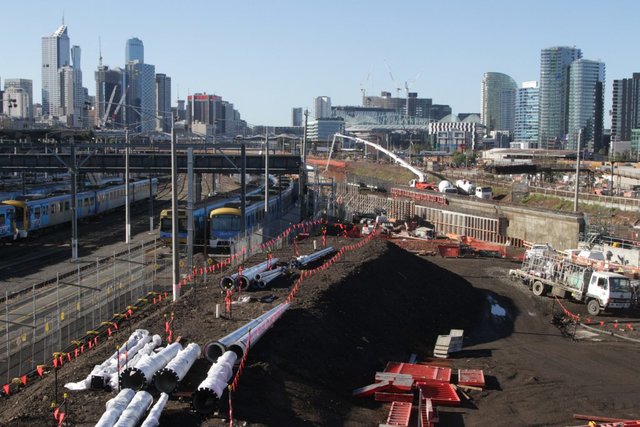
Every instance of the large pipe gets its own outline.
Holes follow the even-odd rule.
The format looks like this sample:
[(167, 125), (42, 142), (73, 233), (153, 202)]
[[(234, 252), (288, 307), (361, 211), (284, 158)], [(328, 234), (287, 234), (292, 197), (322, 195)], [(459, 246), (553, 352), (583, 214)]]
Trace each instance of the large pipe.
[[(255, 273), (263, 271), (269, 268), (274, 265), (278, 262), (277, 258), (273, 259), (267, 260), (255, 266), (247, 268), (248, 269), (244, 270), (242, 276), (248, 276), (252, 277)], [(236, 289), (239, 285), (240, 275), (239, 273), (235, 273), (229, 276), (226, 276), (221, 279), (220, 286), (223, 290)], [(250, 282), (243, 282), (242, 284), (248, 285)], [(243, 289), (242, 287), (239, 289)]]
[(96, 365), (85, 379), (76, 383), (66, 383), (64, 387), (70, 390), (102, 389), (107, 385), (112, 374), (118, 372), (118, 362), (124, 355), (131, 354), (135, 354), (141, 346), (139, 346), (140, 343), (150, 339), (147, 330), (138, 329), (132, 333), (126, 343), (100, 365)]
[(269, 275), (276, 274), (281, 274), (285, 272), (289, 268), (285, 266), (274, 268), (273, 269), (258, 273), (254, 275), (253, 280), (254, 282), (260, 280), (265, 277)]
[[(112, 373), (109, 380), (109, 385), (112, 390), (118, 390), (120, 386), (119, 382), (120, 376), (120, 370), (128, 368), (130, 366), (135, 366), (140, 360), (143, 357), (151, 355), (155, 349), (161, 345), (161, 337), (155, 333), (145, 345), (129, 358), (129, 356), (122, 358), (121, 356), (119, 365)], [(145, 341), (147, 341), (145, 336)]]
[(169, 361), (174, 358), (182, 347), (180, 343), (176, 342), (164, 348), (158, 353), (142, 357), (138, 363), (133, 367), (129, 367), (123, 371), (120, 378), (120, 382), (123, 388), (128, 388), (139, 389), (149, 384), (156, 371), (166, 366)]
[(258, 326), (263, 320), (271, 315), (275, 311), (276, 311), (281, 304), (278, 305), (260, 316), (222, 338), (218, 340), (207, 343), (204, 347), (204, 355), (210, 362), (214, 363), (227, 349), (230, 345), (234, 343), (243, 336), (250, 330)]
[(256, 274), (267, 271), (272, 267), (276, 265), (279, 260), (277, 257), (272, 259), (268, 260), (242, 271), (242, 274), (237, 276), (235, 280), (235, 284), (237, 289), (243, 290), (247, 288), (253, 280)]
[(177, 385), (185, 376), (193, 364), (200, 355), (202, 353), (199, 345), (195, 343), (190, 343), (187, 347), (182, 350), (168, 363), (166, 367), (159, 370), (154, 376), (154, 383), (157, 390), (169, 394), (174, 391)]
[(333, 247), (328, 247), (326, 248), (308, 255), (304, 255), (292, 258), (290, 262), (290, 268), (300, 268), (335, 251)]
[(95, 427), (112, 427), (126, 408), (136, 394), (134, 390), (130, 389), (123, 389), (113, 398), (106, 402), (106, 410), (98, 421)]
[(286, 311), (289, 307), (291, 303), (281, 303), (269, 317), (265, 319), (255, 328), (250, 330), (242, 337), (228, 348), (229, 351), (233, 351), (239, 359), (242, 356), (247, 348), (253, 346), (273, 325)]
[(265, 289), (270, 282), (279, 277), (287, 272), (287, 267), (281, 267), (267, 274), (256, 275), (253, 282), (254, 286), (260, 289)]
[(201, 382), (193, 396), (192, 401), (193, 408), (198, 412), (202, 414), (209, 414), (213, 412), (217, 406), (217, 404), (233, 375), (233, 367), (237, 359), (236, 353), (228, 351), (221, 355), (211, 367), (208, 372), (205, 380)]
[(136, 427), (147, 411), (153, 402), (153, 398), (151, 394), (145, 391), (138, 391), (135, 395), (119, 418), (117, 422), (113, 427)]
[(163, 410), (168, 400), (169, 395), (165, 393), (161, 393), (160, 397), (156, 403), (149, 412), (141, 427), (158, 427), (160, 424), (160, 417)]

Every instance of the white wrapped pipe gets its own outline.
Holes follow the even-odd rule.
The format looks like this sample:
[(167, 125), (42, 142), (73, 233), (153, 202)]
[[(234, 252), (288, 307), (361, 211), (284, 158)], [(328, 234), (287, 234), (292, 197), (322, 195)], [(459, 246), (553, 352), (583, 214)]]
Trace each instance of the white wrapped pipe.
[(218, 359), (227, 349), (230, 345), (234, 343), (247, 333), (247, 331), (256, 327), (266, 318), (270, 316), (273, 312), (277, 310), (280, 304), (272, 309), (253, 320), (222, 338), (218, 340), (207, 343), (204, 347), (204, 355), (210, 362), (215, 363)]
[(141, 427), (158, 427), (160, 424), (160, 417), (163, 410), (168, 400), (169, 395), (162, 392), (156, 404), (152, 407), (143, 423), (142, 423)]
[(134, 390), (130, 389), (123, 389), (113, 398), (106, 402), (106, 410), (101, 417), (95, 426), (96, 427), (113, 427), (116, 422), (136, 394)]
[(109, 385), (112, 390), (119, 390), (119, 385), (120, 371), (129, 367), (130, 366), (135, 366), (141, 358), (152, 354), (155, 349), (161, 345), (161, 338), (159, 335), (155, 334), (141, 349), (136, 352), (134, 356), (129, 359), (128, 357), (121, 357), (119, 369), (114, 370), (111, 375), (109, 381)]
[(75, 383), (69, 383), (65, 384), (65, 388), (72, 390), (85, 390), (90, 388), (101, 389), (107, 385), (111, 376), (118, 371), (117, 362), (119, 358), (127, 352), (134, 354), (137, 352), (139, 343), (149, 339), (147, 330), (139, 329), (131, 334), (126, 343), (100, 365), (95, 365), (89, 375), (82, 381)]
[(187, 347), (180, 351), (167, 365), (167, 366), (157, 371), (154, 376), (154, 382), (156, 389), (165, 393), (169, 393), (173, 392), (179, 382), (184, 378), (191, 367), (196, 360), (201, 354), (201, 350), (199, 345), (195, 343), (190, 343)]
[(170, 360), (174, 358), (183, 347), (177, 342), (166, 347), (159, 352), (148, 356), (143, 356), (137, 364), (133, 367), (129, 367), (122, 372), (120, 380), (121, 387), (139, 389), (149, 384), (151, 381), (155, 372), (167, 365)]
[(308, 255), (304, 255), (296, 257), (293, 257), (290, 263), (291, 268), (299, 268), (305, 266), (310, 263), (319, 259), (335, 251), (333, 247), (328, 247), (326, 248)]
[(128, 405), (119, 418), (117, 422), (113, 427), (136, 427), (147, 411), (153, 402), (153, 398), (151, 394), (145, 391), (138, 391)]
[(237, 359), (236, 353), (227, 351), (212, 365), (208, 372), (205, 380), (201, 382), (193, 396), (192, 401), (193, 408), (198, 412), (204, 414), (209, 414), (213, 412), (217, 405), (218, 400), (222, 397), (223, 393), (232, 377), (233, 373), (233, 367)]

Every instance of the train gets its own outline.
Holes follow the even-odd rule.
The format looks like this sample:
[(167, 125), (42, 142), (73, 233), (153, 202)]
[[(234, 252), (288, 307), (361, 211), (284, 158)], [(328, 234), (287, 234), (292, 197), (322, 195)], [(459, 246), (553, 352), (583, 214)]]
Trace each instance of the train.
[[(0, 238), (10, 237), (14, 239), (21, 238), (27, 238), (30, 234), (72, 221), (71, 205), (72, 195), (68, 193), (52, 193), (48, 195), (25, 195), (2, 201), (0, 205)], [(124, 206), (126, 202), (126, 191), (125, 183), (81, 191), (76, 194), (76, 205), (77, 219), (83, 219), (100, 215)], [(158, 195), (158, 179), (130, 181), (129, 201), (133, 203)]]
[[(239, 203), (235, 202), (212, 210), (209, 215), (210, 228), (209, 233), (209, 247), (214, 251), (220, 251), (225, 252), (230, 250), (240, 235), (242, 228), (242, 214)], [(295, 201), (296, 196), (295, 185), (294, 181), (290, 180), (288, 182), (282, 183), (282, 187), (270, 190), (270, 196), (268, 204), (268, 212), (277, 215), (283, 215)], [(259, 198), (247, 201), (245, 208), (245, 215), (244, 222), (245, 230), (248, 231), (261, 224), (265, 218), (264, 201), (263, 196)]]
[[(193, 220), (193, 228), (194, 244), (203, 245), (207, 238), (205, 230), (205, 220), (211, 211), (228, 203), (239, 202), (241, 196), (237, 193), (226, 197), (220, 196), (203, 200), (195, 203), (192, 210)], [(163, 209), (160, 214), (160, 238), (163, 243), (167, 245), (171, 244), (172, 240), (172, 219), (173, 217), (171, 209)], [(181, 206), (178, 210), (178, 238), (180, 244), (186, 244), (188, 231), (187, 214), (187, 209)], [(247, 187), (246, 193), (246, 197), (250, 198), (261, 194), (264, 190), (264, 186), (255, 186)]]
[[(202, 246), (206, 244), (215, 252), (216, 250), (227, 251), (237, 239), (241, 229), (241, 218), (240, 196), (236, 194), (229, 197), (205, 200), (195, 205), (193, 209), (193, 236), (194, 244)], [(270, 189), (269, 212), (283, 213), (295, 200), (295, 182), (283, 176), (280, 181), (276, 179), (270, 179), (271, 185)], [(262, 222), (264, 218), (264, 187), (260, 186), (246, 190), (245, 214), (245, 228), (249, 230)], [(160, 238), (167, 245), (172, 243), (172, 211), (168, 209), (162, 211), (160, 217)], [(178, 208), (178, 240), (180, 244), (186, 244), (188, 231), (187, 212), (186, 208)]]

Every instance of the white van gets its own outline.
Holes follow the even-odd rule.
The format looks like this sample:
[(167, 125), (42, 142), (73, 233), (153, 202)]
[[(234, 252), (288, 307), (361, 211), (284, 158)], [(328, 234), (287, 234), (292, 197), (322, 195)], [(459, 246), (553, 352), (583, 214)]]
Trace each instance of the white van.
[(490, 187), (476, 187), (475, 194), (477, 198), (484, 199), (492, 199), (492, 188)]

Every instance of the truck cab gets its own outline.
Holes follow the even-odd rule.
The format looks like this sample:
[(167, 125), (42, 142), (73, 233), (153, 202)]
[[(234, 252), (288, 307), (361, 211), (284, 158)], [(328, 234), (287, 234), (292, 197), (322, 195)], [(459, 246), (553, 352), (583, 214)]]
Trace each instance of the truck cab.
[(632, 297), (632, 289), (630, 279), (618, 273), (596, 271), (591, 275), (585, 297), (585, 301), (589, 314), (596, 315), (605, 310), (621, 310), (630, 308)]

